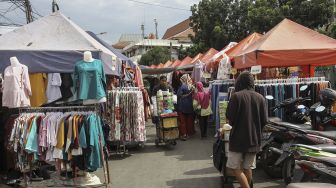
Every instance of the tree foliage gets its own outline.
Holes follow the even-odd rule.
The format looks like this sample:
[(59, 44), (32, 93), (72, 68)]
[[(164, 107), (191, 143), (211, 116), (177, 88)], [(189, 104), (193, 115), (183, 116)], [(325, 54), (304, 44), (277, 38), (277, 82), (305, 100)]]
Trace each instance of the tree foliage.
[(157, 65), (163, 62), (170, 60), (171, 55), (169, 50), (168, 48), (160, 47), (154, 47), (153, 49), (149, 50), (146, 54), (142, 55), (142, 56), (140, 60), (140, 65), (144, 65), (149, 66), (155, 64), (153, 65)]
[(196, 33), (194, 38), (192, 38), (195, 46), (180, 52), (181, 56), (187, 55), (191, 55), (203, 52), (211, 47), (220, 50), (232, 41), (240, 41), (252, 32), (264, 33), (268, 31), (285, 18), (287, 18), (312, 29), (316, 29), (330, 22), (333, 12), (333, 0), (203, 0), (191, 7), (192, 14), (190, 18), (191, 20), (191, 26)]

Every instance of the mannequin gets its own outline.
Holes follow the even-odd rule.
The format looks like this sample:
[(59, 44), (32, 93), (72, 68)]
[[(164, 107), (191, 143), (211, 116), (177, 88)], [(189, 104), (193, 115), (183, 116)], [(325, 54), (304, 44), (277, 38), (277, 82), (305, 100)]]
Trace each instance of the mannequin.
[(16, 66), (20, 65), (19, 61), (18, 61), (17, 57), (11, 57), (10, 60), (11, 66)]
[[(11, 65), (6, 68), (4, 72), (3, 86), (2, 105), (7, 107), (10, 108), (26, 107), (31, 105), (30, 101), (30, 97), (32, 94), (28, 70), (28, 67), (20, 63), (16, 56), (10, 58), (10, 63)], [(17, 80), (19, 81), (14, 81)]]
[[(83, 104), (86, 105), (94, 104), (99, 103), (103, 103), (107, 101), (106, 97), (103, 97), (99, 99), (88, 99), (83, 101)], [(83, 55), (83, 60), (88, 63), (90, 63), (94, 61), (95, 60), (92, 56), (92, 53), (89, 51), (85, 51)]]
[(92, 53), (89, 51), (85, 51), (84, 54), (84, 59), (82, 59), (86, 62), (93, 62), (94, 60), (93, 56), (92, 58)]

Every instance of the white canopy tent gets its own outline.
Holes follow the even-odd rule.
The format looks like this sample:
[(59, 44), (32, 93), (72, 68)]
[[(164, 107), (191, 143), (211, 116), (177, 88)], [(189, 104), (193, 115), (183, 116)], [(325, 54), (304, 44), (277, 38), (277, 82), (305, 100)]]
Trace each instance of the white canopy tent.
[(103, 61), (105, 74), (119, 75), (120, 64), (121, 62), (113, 52), (105, 47), (77, 25), (58, 11), (48, 16), (42, 18), (24, 26), (18, 28), (10, 32), (0, 36), (0, 70), (3, 71), (9, 64), (9, 58), (13, 56), (17, 57), (21, 63), (27, 65), (30, 72), (54, 72), (65, 73), (72, 72), (75, 63), (83, 58), (83, 51), (91, 51), (94, 57)]

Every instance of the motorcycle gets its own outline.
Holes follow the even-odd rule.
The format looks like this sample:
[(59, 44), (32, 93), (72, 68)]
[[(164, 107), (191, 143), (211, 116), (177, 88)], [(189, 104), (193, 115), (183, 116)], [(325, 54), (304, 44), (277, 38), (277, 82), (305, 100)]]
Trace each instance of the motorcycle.
[[(271, 132), (267, 140), (263, 141), (262, 146), (262, 152), (257, 155), (260, 160), (265, 173), (272, 177), (277, 178), (282, 177), (282, 163), (274, 164), (279, 159), (280, 155), (279, 152), (275, 152), (274, 150), (283, 150), (286, 144), (294, 144), (298, 143), (310, 145), (325, 144), (335, 144), (336, 138), (336, 132), (332, 131), (324, 132), (316, 131), (312, 130), (312, 126), (309, 124), (294, 124), (277, 120), (270, 119), (270, 123), (265, 128), (266, 132)], [(305, 102), (305, 98), (300, 98), (296, 99), (291, 99), (284, 102), (280, 103), (272, 109), (275, 110), (280, 108), (286, 108), (286, 106), (296, 106), (297, 109), (301, 109), (300, 113), (295, 113), (301, 116), (295, 116), (302, 119), (306, 119), (313, 114), (317, 117), (322, 117), (319, 122), (325, 124), (326, 124), (335, 118), (328, 113), (321, 114), (327, 110), (324, 106), (321, 106), (322, 103), (317, 103), (313, 105), (308, 109), (299, 102)], [(321, 93), (320, 98), (324, 98), (328, 95), (328, 103), (324, 101), (323, 104), (327, 104), (331, 106), (331, 101), (336, 101), (336, 92), (332, 92), (328, 91), (326, 95), (322, 89)], [(275, 99), (271, 96), (265, 96), (269, 100)]]
[(298, 143), (310, 145), (316, 145), (321, 144), (332, 145), (336, 144), (336, 137), (335, 140), (314, 134), (309, 133), (301, 127), (293, 125), (280, 122), (273, 122), (266, 126), (268, 130), (272, 132), (266, 141), (262, 143), (262, 151), (259, 158), (260, 158), (261, 164), (265, 173), (274, 178), (282, 178), (282, 171), (283, 163), (276, 163), (281, 156), (283, 150), (286, 150), (286, 147), (293, 144)]
[(283, 178), (285, 183), (288, 184), (294, 181), (300, 182), (315, 181), (320, 181), (326, 183), (336, 183), (336, 146), (326, 145), (322, 145), (310, 146), (299, 144), (293, 144), (288, 149), (283, 151), (279, 159), (276, 164), (283, 162), (283, 168), (282, 172)]

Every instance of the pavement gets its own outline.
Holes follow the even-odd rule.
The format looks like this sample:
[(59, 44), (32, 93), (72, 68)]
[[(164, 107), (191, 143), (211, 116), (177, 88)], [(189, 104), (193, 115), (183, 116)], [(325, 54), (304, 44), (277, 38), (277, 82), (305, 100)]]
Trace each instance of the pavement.
[[(198, 128), (196, 135), (186, 141), (178, 141), (176, 146), (168, 145), (161, 145), (157, 148), (154, 143), (156, 135), (154, 125), (151, 124), (146, 126), (147, 134), (147, 141), (144, 147), (136, 147), (128, 149), (128, 155), (123, 156), (117, 155), (112, 153), (109, 160), (109, 166), (111, 182), (107, 187), (116, 188), (224, 188), (235, 188), (240, 187), (237, 183), (231, 184), (224, 184), (223, 179), (219, 172), (214, 168), (211, 156), (212, 154), (212, 145), (216, 139), (209, 135), (214, 135), (214, 128), (210, 129), (208, 138), (204, 139), (200, 139)], [(261, 169), (254, 170), (254, 188), (281, 188), (285, 187), (281, 180), (273, 180), (266, 176)], [(45, 187), (54, 185), (58, 181), (51, 180), (30, 184), (31, 187)], [(97, 175), (102, 183), (104, 182), (104, 175), (102, 170), (98, 170), (93, 174)]]

